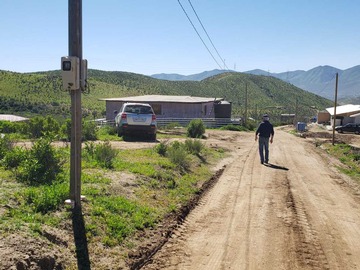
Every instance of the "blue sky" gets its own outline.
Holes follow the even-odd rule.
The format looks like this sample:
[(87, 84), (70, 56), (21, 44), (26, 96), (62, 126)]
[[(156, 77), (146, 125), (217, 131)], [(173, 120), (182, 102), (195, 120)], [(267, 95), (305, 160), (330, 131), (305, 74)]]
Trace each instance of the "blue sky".
[[(215, 69), (224, 68), (223, 61), (229, 69), (240, 71), (262, 69), (271, 72), (282, 72), (298, 70), (307, 70), (322, 65), (329, 65), (342, 69), (346, 69), (360, 64), (360, 36), (359, 25), (360, 1), (354, 0), (190, 0), (221, 57), (219, 58), (193, 12), (188, 0), (179, 0), (193, 22), (202, 38), (219, 64), (215, 62), (192, 27), (177, 0), (83, 0), (83, 57), (89, 60), (89, 68), (112, 71), (125, 71), (148, 75), (159, 73), (176, 73), (187, 75)], [(60, 69), (60, 57), (68, 55), (68, 0), (0, 0), (0, 25), (1, 29), (0, 54), (0, 69), (19, 72), (30, 72)]]

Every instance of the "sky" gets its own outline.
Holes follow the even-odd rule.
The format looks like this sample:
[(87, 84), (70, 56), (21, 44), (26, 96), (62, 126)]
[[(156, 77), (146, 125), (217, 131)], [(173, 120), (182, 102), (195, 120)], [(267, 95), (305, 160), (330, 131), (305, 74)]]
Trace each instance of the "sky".
[[(309, 70), (318, 66), (328, 65), (344, 70), (360, 64), (360, 33), (359, 28), (360, 0), (354, 0), (135, 0), (82, 0), (83, 58), (88, 60), (88, 68), (110, 71), (122, 71), (148, 75), (163, 73), (173, 73), (188, 75), (216, 69), (228, 69), (241, 72), (256, 69), (260, 69), (273, 73), (301, 70)], [(20, 72), (34, 72), (60, 69), (60, 58), (68, 54), (68, 0), (0, 0), (0, 70)]]

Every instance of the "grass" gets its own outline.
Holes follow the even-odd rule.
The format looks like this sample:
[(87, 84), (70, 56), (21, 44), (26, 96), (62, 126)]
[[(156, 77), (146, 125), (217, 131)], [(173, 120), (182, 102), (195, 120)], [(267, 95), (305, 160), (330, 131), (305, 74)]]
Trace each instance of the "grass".
[[(113, 166), (109, 168), (93, 161), (83, 160), (82, 179), (82, 195), (86, 195), (86, 200), (83, 204), (83, 211), (86, 227), (86, 235), (90, 245), (100, 243), (106, 247), (116, 247), (128, 242), (137, 231), (155, 227), (162, 218), (169, 213), (177, 210), (187, 202), (212, 175), (210, 168), (212, 162), (224, 157), (224, 151), (207, 148), (199, 143), (189, 141), (187, 147), (191, 149), (185, 154), (189, 164), (185, 171), (176, 164), (166, 155), (160, 155), (155, 148), (149, 149), (113, 150), (117, 153), (113, 158)], [(69, 193), (69, 164), (65, 163), (62, 177), (51, 184), (32, 186), (27, 183), (18, 182), (14, 174), (4, 168), (0, 168), (0, 198), (2, 218), (0, 222), (0, 234), (7, 234), (21, 232), (34, 236), (41, 235), (43, 225), (68, 230), (71, 235), (71, 220), (69, 207), (63, 204)], [(113, 185), (122, 181), (121, 177), (122, 173), (134, 175), (131, 185), (124, 185), (122, 189), (115, 189)], [(69, 147), (63, 147), (59, 152), (68, 161)], [(186, 149), (185, 144), (179, 143), (178, 147)]]
[(327, 152), (341, 161), (341, 163), (346, 166), (343, 166), (339, 167), (339, 170), (347, 175), (351, 176), (352, 177), (359, 181), (360, 181), (360, 151), (359, 149), (355, 149), (349, 145), (345, 144), (338, 144), (334, 145), (328, 144), (326, 146)]

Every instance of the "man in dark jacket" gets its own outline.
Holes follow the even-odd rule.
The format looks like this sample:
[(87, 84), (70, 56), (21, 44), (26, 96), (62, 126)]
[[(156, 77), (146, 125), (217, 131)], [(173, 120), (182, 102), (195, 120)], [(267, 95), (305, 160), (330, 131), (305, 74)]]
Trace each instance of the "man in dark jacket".
[[(263, 122), (261, 123), (256, 131), (255, 137), (255, 141), (257, 141), (258, 140), (258, 136), (259, 134), (259, 151), (261, 164), (266, 163), (268, 163), (269, 159), (269, 139), (271, 144), (273, 142), (274, 132), (273, 126), (269, 121), (269, 117), (266, 113), (264, 116), (263, 114)], [(265, 151), (265, 157), (264, 154), (264, 149)]]

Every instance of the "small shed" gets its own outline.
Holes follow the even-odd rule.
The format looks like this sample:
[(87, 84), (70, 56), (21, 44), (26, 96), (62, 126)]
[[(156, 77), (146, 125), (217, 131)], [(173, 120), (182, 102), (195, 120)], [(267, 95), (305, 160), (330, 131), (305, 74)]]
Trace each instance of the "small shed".
[(225, 102), (223, 98), (202, 97), (186, 96), (158, 95), (142, 95), (144, 96), (139, 96), (116, 98), (107, 98), (99, 99), (106, 102), (106, 120), (110, 121), (114, 120), (115, 115), (122, 105), (127, 102), (132, 102), (147, 103), (152, 106), (158, 119), (165, 118), (231, 118), (231, 103)]

